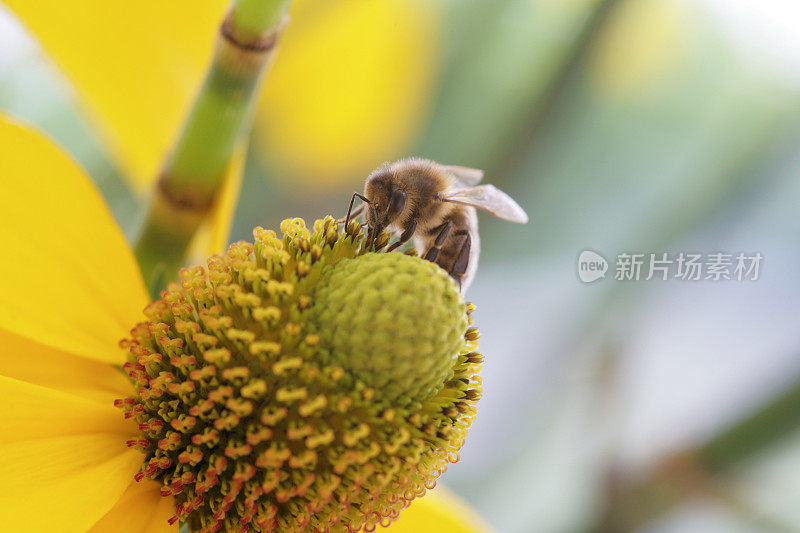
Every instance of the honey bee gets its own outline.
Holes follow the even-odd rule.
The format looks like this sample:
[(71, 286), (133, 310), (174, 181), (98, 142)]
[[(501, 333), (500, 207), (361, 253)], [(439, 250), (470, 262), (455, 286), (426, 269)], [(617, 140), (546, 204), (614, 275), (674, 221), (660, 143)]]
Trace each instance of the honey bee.
[[(469, 287), (477, 268), (480, 246), (476, 208), (512, 222), (527, 223), (528, 217), (524, 210), (509, 196), (492, 185), (477, 185), (483, 177), (483, 171), (465, 167), (441, 165), (433, 161), (419, 158), (409, 158), (385, 164), (371, 173), (365, 183), (364, 194), (354, 193), (351, 199), (345, 224), (366, 209), (366, 222), (368, 226), (368, 243), (386, 229), (400, 238), (386, 249), (388, 253), (412, 239), (416, 248), (424, 251), (423, 258), (437, 264), (446, 271), (459, 283), (462, 293)], [(359, 198), (365, 203), (353, 211), (355, 198)]]

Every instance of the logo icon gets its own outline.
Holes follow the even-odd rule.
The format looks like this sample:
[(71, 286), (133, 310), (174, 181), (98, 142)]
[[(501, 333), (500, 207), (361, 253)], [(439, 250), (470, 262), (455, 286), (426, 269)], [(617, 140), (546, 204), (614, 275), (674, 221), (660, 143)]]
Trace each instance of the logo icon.
[(602, 255), (590, 250), (583, 250), (578, 257), (578, 278), (584, 283), (591, 283), (604, 278), (608, 268), (608, 262)]

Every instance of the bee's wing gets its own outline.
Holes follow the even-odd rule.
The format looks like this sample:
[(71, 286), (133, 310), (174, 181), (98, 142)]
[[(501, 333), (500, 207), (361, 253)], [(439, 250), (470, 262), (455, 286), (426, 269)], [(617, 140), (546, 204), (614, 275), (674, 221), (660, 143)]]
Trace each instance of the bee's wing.
[(482, 180), (484, 173), (482, 170), (467, 167), (451, 165), (445, 165), (443, 168), (457, 178), (459, 182), (466, 186), (473, 186), (478, 184)]
[(517, 223), (527, 223), (529, 219), (524, 210), (508, 195), (492, 185), (480, 185), (482, 186), (451, 188), (441, 194), (442, 201), (457, 203), (474, 207), (488, 212), (500, 218)]

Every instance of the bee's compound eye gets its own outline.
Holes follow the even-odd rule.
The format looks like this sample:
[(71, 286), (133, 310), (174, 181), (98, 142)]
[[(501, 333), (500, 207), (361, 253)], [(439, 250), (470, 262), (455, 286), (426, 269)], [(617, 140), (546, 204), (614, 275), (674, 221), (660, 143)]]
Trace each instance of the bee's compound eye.
[(401, 189), (395, 189), (392, 194), (389, 206), (388, 212), (391, 214), (399, 214), (404, 208), (406, 201), (406, 192)]

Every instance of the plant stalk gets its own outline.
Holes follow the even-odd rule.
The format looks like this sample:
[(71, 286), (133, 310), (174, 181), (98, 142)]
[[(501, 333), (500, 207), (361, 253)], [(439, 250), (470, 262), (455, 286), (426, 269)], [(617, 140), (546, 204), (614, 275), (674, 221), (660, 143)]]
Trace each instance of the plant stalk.
[(591, 531), (615, 533), (636, 531), (667, 513), (694, 496), (703, 495), (715, 497), (725, 492), (720, 479), (746, 461), (800, 428), (800, 381), (796, 381), (766, 404), (695, 449), (682, 451), (666, 457), (642, 479), (633, 482), (623, 481), (611, 487), (611, 496), (601, 522)]
[(165, 162), (152, 195), (143, 227), (134, 247), (145, 280), (154, 296), (169, 281), (175, 278), (190, 242), (198, 228), (210, 213), (236, 150), (245, 140), (251, 126), (254, 105), (262, 77), (284, 25), (291, 0), (235, 0), (219, 31), (212, 61), (189, 115), (171, 153)]

